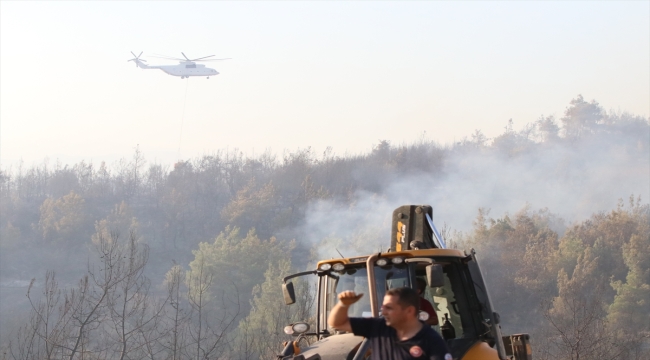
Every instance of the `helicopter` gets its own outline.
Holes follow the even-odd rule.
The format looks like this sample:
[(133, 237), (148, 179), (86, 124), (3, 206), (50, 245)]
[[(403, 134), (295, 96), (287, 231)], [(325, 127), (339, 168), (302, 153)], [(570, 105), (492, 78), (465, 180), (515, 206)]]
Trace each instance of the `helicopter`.
[(138, 55), (136, 55), (132, 51), (131, 54), (135, 57), (126, 61), (134, 61), (137, 67), (144, 69), (159, 69), (168, 74), (174, 76), (178, 76), (182, 79), (192, 76), (206, 76), (208, 80), (211, 76), (220, 74), (215, 69), (209, 68), (202, 64), (197, 64), (196, 62), (229, 60), (231, 58), (215, 59), (208, 59), (216, 55), (212, 55), (194, 59), (190, 59), (182, 52), (184, 59), (164, 56), (152, 56), (154, 57), (179, 61), (179, 65), (158, 65), (152, 66), (146, 64), (146, 60), (140, 58), (143, 52)]

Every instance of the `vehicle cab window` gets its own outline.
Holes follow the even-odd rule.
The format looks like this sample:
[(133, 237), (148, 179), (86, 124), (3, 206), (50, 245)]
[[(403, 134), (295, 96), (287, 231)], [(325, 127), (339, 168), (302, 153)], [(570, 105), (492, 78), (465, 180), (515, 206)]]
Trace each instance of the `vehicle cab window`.
[[(338, 294), (344, 291), (349, 290), (353, 291), (358, 294), (363, 293), (364, 295), (358, 302), (350, 306), (348, 313), (350, 317), (372, 317), (367, 271), (364, 266), (355, 268), (347, 268), (341, 271), (330, 271), (325, 277), (325, 294), (324, 298), (326, 310), (324, 320), (328, 318), (331, 310), (338, 301)], [(407, 266), (403, 264), (397, 265), (390, 264), (386, 266), (375, 266), (376, 295), (378, 300), (378, 304), (382, 303), (384, 295), (388, 289), (410, 286), (410, 279), (409, 270)]]
[[(438, 318), (438, 325), (432, 326), (448, 340), (459, 339), (471, 335), (464, 333), (471, 329), (473, 320), (471, 315), (470, 305), (465, 301), (458, 301), (466, 291), (462, 276), (459, 276), (456, 263), (448, 263), (444, 265), (444, 285), (440, 287), (432, 288), (427, 285), (423, 294), (424, 299), (428, 300), (432, 304)], [(426, 279), (425, 266), (420, 264), (416, 271), (416, 277)], [(458, 297), (459, 292), (462, 294)]]

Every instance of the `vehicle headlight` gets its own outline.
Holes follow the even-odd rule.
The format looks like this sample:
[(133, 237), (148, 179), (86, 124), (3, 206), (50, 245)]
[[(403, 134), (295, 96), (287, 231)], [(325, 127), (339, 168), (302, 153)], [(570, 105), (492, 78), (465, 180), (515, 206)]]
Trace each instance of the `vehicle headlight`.
[(336, 271), (340, 271), (344, 270), (345, 267), (343, 263), (334, 263), (336, 264), (332, 265), (332, 269)]
[(376, 265), (380, 266), (384, 266), (388, 264), (388, 260), (385, 258), (381, 258), (376, 261)]
[(302, 322), (297, 322), (299, 323), (295, 323), (292, 327), (292, 330), (296, 333), (300, 334), (304, 333), (308, 331), (310, 327), (309, 324)]
[(325, 271), (330, 269), (332, 266), (332, 265), (328, 263), (324, 263), (319, 266), (319, 270)]
[(284, 327), (283, 331), (288, 335), (292, 335), (294, 332), (293, 327), (292, 329), (292, 325), (288, 325)]
[(404, 262), (404, 258), (402, 257), (395, 257), (391, 259), (391, 262), (394, 264), (402, 264)]

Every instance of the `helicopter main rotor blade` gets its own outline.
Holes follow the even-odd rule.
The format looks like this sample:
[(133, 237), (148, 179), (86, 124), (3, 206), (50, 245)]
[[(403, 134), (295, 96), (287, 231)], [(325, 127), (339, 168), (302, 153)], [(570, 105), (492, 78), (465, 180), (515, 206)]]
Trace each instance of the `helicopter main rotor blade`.
[(131, 54), (136, 58), (139, 56), (136, 56), (131, 50)]
[(203, 59), (204, 59), (215, 56), (216, 55), (209, 55), (211, 56), (207, 56), (195, 59), (189, 60), (192, 61), (197, 61)]
[(142, 55), (143, 51), (141, 51), (141, 53), (136, 57), (138, 58)]
[(181, 62), (185, 62), (186, 60), (178, 58), (165, 57), (155, 56), (150, 56), (153, 58), (157, 58), (161, 59), (177, 61)]
[(176, 59), (177, 58), (173, 57), (167, 55), (155, 53), (153, 53), (149, 56), (157, 57), (168, 58), (172, 58)]
[(149, 57), (151, 57), (164, 59), (180, 61), (187, 61), (184, 59), (173, 57), (166, 56), (160, 55), (157, 56), (153, 55)]
[(190, 60), (182, 51), (181, 53), (185, 58), (187, 61), (193, 61), (191, 60)]
[(223, 58), (219, 59), (212, 59), (200, 60), (196, 60), (200, 62), (215, 61), (219, 61), (233, 59), (231, 58)]

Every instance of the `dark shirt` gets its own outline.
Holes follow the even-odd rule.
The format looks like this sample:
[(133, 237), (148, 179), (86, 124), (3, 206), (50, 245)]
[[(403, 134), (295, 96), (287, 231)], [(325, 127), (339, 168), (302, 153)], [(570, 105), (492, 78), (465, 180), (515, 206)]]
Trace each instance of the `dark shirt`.
[[(413, 359), (424, 360), (446, 360), (445, 355), (449, 353), (448, 346), (441, 336), (429, 326), (422, 326), (422, 328), (416, 335), (409, 339), (401, 341), (397, 338), (396, 329), (386, 325), (384, 318), (349, 318), (353, 334), (368, 338), (371, 343), (371, 348), (372, 352), (371, 359), (378, 360), (409, 360)], [(451, 360), (451, 355), (446, 358)]]

